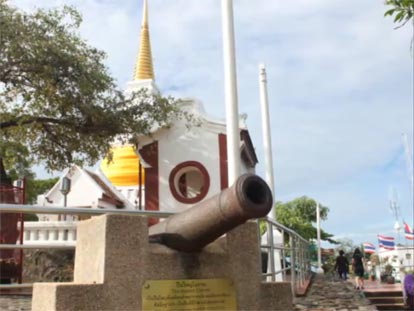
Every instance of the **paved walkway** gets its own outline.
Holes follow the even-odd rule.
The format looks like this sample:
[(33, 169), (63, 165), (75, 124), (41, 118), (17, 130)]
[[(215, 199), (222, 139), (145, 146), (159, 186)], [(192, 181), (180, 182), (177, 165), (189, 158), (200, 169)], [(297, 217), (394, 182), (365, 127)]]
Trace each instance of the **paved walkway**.
[(377, 310), (375, 306), (371, 305), (362, 292), (355, 289), (354, 288), (351, 282), (347, 282), (335, 279), (331, 276), (321, 275), (316, 275), (306, 296), (302, 297), (298, 297), (294, 299), (295, 306), (294, 310), (296, 311), (300, 310), (313, 311), (349, 311), (353, 310), (364, 311), (370, 311)]
[(5, 311), (30, 311), (31, 309), (31, 296), (20, 296), (22, 295), (17, 296), (1, 295), (0, 298), (0, 310)]

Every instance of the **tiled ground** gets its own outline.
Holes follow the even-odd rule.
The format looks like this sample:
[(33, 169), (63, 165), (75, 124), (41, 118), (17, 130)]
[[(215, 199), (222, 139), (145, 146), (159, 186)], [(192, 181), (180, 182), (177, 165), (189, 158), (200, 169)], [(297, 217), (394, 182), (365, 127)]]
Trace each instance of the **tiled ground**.
[(1, 295), (0, 298), (0, 310), (5, 311), (30, 311), (31, 309), (31, 296), (17, 296), (5, 295)]
[(316, 275), (308, 291), (306, 296), (295, 298), (295, 306), (294, 310), (319, 311), (366, 311), (372, 311), (377, 310), (375, 306), (371, 305), (369, 301), (366, 299), (361, 291), (356, 290), (351, 282), (342, 281), (338, 279), (323, 275)]

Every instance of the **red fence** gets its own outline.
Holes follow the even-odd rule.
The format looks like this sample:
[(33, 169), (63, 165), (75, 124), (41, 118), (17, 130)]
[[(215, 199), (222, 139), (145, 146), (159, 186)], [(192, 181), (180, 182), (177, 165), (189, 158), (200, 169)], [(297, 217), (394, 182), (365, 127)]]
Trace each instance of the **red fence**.
[[(0, 283), (4, 284), (11, 283), (13, 279), (22, 284), (23, 253), (23, 250), (3, 249), (0, 252)], [(0, 213), (0, 244), (15, 244), (19, 241), (23, 245), (23, 236), (24, 228), (23, 213)], [(23, 182), (23, 187), (18, 187), (6, 185), (0, 185), (0, 203), (19, 204), (25, 204), (25, 183)]]

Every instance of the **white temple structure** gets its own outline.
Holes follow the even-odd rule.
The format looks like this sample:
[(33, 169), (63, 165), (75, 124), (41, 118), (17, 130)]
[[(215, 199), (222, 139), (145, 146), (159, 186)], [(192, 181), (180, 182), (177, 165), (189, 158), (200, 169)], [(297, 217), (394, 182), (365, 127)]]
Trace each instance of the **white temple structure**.
[[(151, 136), (140, 136), (137, 141), (138, 151), (130, 145), (112, 145), (113, 161), (109, 165), (106, 158), (101, 161), (99, 169), (94, 173), (75, 165), (65, 171), (56, 185), (47, 194), (38, 197), (38, 206), (63, 206), (64, 195), (59, 191), (63, 178), (69, 178), (71, 182), (71, 190), (66, 196), (66, 206), (78, 206), (94, 208), (111, 209), (121, 208), (130, 209), (170, 211), (180, 211), (200, 202), (228, 187), (228, 177), (226, 125), (224, 121), (213, 119), (207, 115), (200, 100), (192, 98), (180, 99), (181, 107), (193, 115), (199, 124), (188, 128), (185, 120), (176, 120), (171, 127), (155, 129)], [(132, 81), (128, 83), (125, 92), (127, 96), (144, 88), (153, 93), (160, 93), (156, 85), (152, 59), (148, 21), (148, 9), (147, 0), (144, 0), (140, 47)], [(239, 143), (241, 164), (240, 173), (255, 173), (255, 167), (258, 162), (254, 147), (245, 123), (245, 117), (239, 117), (240, 138)], [(56, 216), (40, 215), (40, 220), (57, 221)], [(73, 221), (78, 218), (67, 217), (59, 220)]]
[(404, 275), (408, 272), (413, 271), (414, 265), (414, 246), (411, 240), (408, 245), (404, 246), (400, 245), (395, 247), (395, 249), (393, 250), (380, 249), (378, 253), (377, 253), (380, 261), (379, 265), (375, 267), (375, 274), (378, 279), (380, 278), (381, 272), (385, 270), (385, 266), (389, 265), (392, 266), (392, 273), (397, 281), (402, 281)]

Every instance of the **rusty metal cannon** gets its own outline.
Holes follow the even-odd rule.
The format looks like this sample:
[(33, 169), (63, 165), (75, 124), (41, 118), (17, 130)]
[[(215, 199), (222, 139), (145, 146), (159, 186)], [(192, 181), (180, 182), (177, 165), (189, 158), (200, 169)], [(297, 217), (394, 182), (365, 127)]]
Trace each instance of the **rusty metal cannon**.
[(194, 206), (183, 212), (169, 217), (168, 219), (149, 228), (149, 240), (153, 243), (160, 243), (177, 250), (185, 252), (191, 252), (198, 251), (224, 234), (250, 219), (265, 217), (271, 209), (273, 202), (271, 190), (263, 179), (256, 175), (250, 174), (244, 174), (238, 178), (234, 184), (229, 188), (199, 204)]
[[(263, 282), (260, 273), (260, 258), (257, 225), (246, 220), (264, 216), (270, 211), (272, 204), (272, 197), (269, 189), (263, 180), (253, 175), (244, 175), (238, 179), (232, 187), (180, 214), (173, 215), (169, 219), (150, 228), (151, 240), (165, 244), (180, 251), (176, 253), (165, 247), (148, 242), (148, 218), (127, 215), (108, 214), (78, 223), (74, 278), (74, 283), (35, 283), (33, 290), (32, 311), (58, 310), (190, 310), (293, 310), (292, 286), (290, 282)], [(201, 249), (227, 231), (226, 238), (205, 250)], [(181, 251), (189, 252), (201, 250), (200, 252), (187, 254)]]

